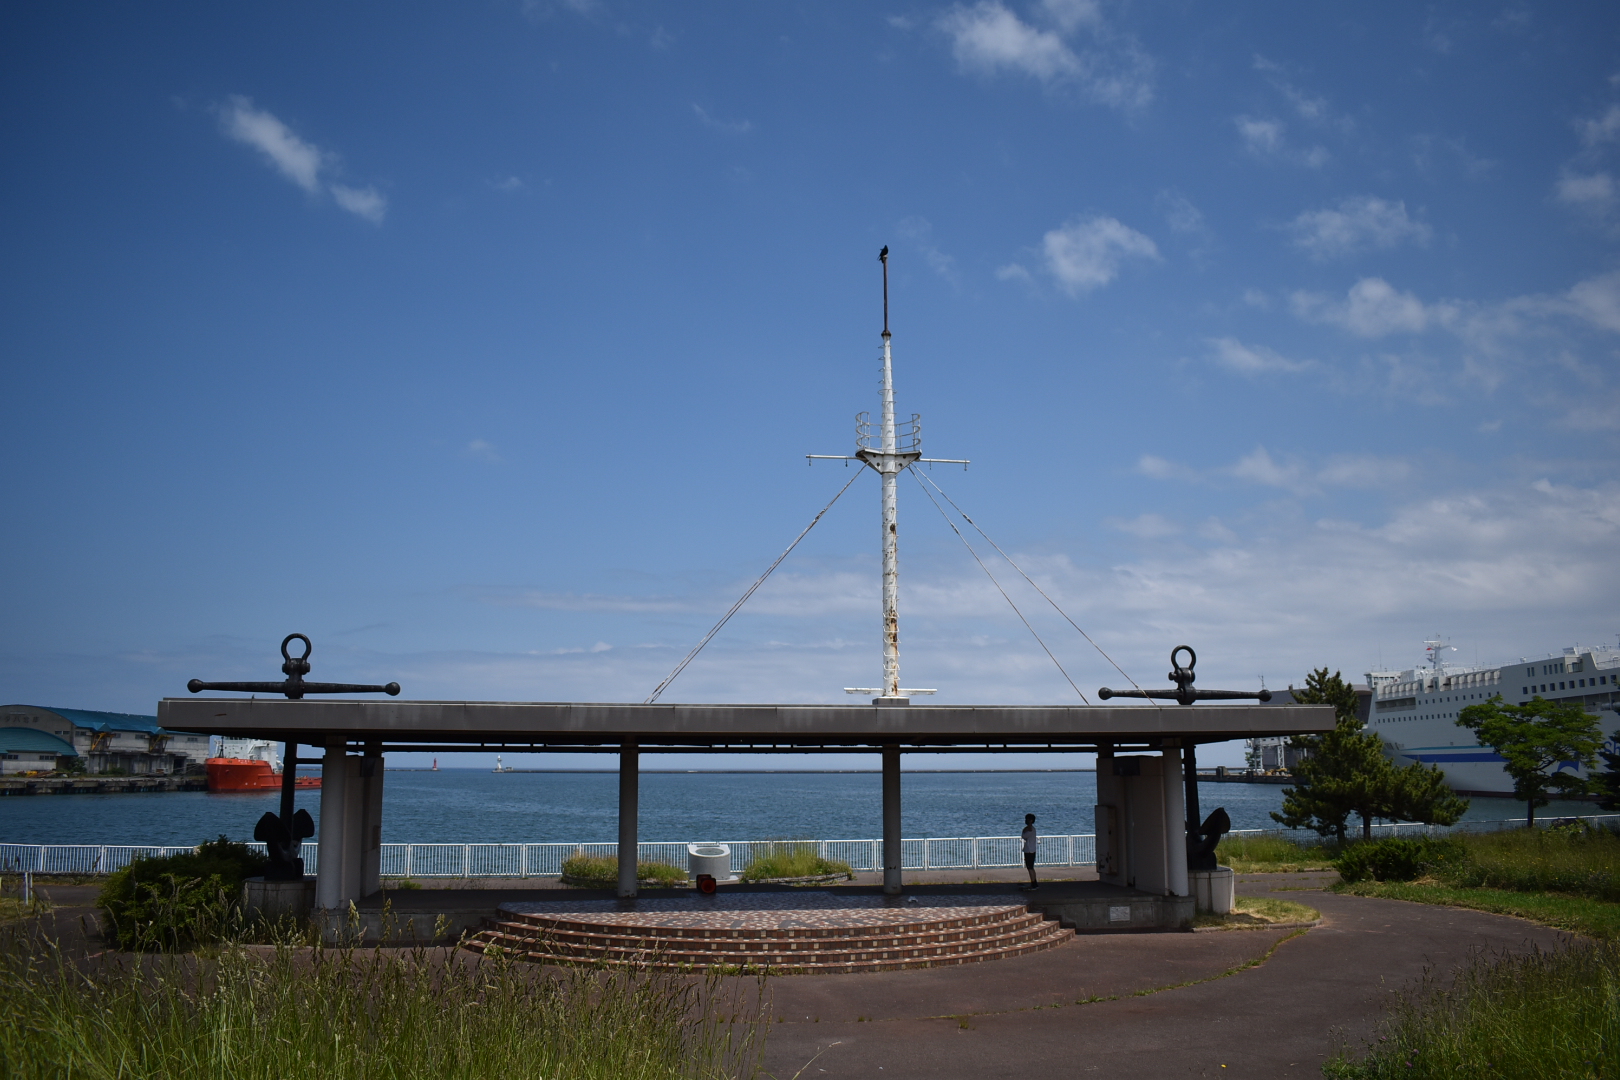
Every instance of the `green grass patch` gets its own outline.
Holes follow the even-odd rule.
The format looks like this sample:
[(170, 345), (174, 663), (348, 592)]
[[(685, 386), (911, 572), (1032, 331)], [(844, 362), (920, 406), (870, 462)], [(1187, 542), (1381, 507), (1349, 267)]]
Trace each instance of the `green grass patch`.
[(1467, 908), (1493, 913), (1520, 917), (1551, 927), (1596, 938), (1620, 939), (1620, 904), (1571, 895), (1455, 886), (1427, 881), (1411, 882), (1367, 882), (1336, 884), (1334, 891), (1353, 895), (1378, 897)]
[(9, 1080), (114, 1076), (126, 1080), (304, 1080), (495, 1080), (647, 1080), (754, 1077), (768, 1022), (764, 983), (639, 972), (565, 971), (477, 958), (458, 950), (247, 949), (228, 944), (203, 955), (154, 955), (134, 959), (71, 960), (47, 941), (13, 932), (0, 935), (0, 1072)]
[(1445, 866), (1437, 874), (1450, 884), (1527, 891), (1542, 891), (1585, 896), (1620, 904), (1620, 834), (1583, 825), (1573, 825), (1460, 836), (1467, 853), (1467, 861)]
[(1197, 927), (1242, 928), (1260, 928), (1281, 923), (1309, 923), (1320, 919), (1320, 911), (1300, 903), (1267, 897), (1240, 896), (1235, 899), (1233, 911), (1227, 915), (1205, 913), (1195, 916), (1193, 925)]
[[(617, 857), (590, 855), (577, 850), (562, 863), (562, 877), (566, 883), (586, 888), (612, 888), (618, 885), (619, 863)], [(667, 863), (652, 861), (637, 862), (637, 881), (658, 885), (674, 885), (687, 880), (687, 871)]]
[(1383, 1080), (1394, 1077), (1436, 1080), (1463, 1077), (1488, 1077), (1506, 1080), (1614, 1080), (1620, 1076), (1620, 948), (1615, 942), (1583, 943), (1550, 953), (1476, 959), (1448, 986), (1431, 971), (1419, 988), (1395, 1004), (1378, 1035), (1359, 1056), (1346, 1051), (1324, 1065), (1323, 1074), (1334, 1080)]
[(819, 857), (815, 843), (786, 841), (774, 843), (762, 852), (756, 852), (754, 859), (741, 875), (744, 882), (783, 878), (818, 877), (837, 875), (850, 879), (854, 876), (850, 866), (846, 862)]
[(1332, 861), (1337, 853), (1334, 849), (1320, 843), (1300, 843), (1288, 837), (1274, 833), (1224, 835), (1216, 851), (1218, 864), (1230, 867), (1239, 873), (1280, 872), (1333, 869)]

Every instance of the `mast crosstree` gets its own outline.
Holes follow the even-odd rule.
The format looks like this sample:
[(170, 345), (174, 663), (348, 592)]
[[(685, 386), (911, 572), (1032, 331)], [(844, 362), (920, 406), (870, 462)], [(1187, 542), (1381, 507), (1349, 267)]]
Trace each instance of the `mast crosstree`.
[(806, 455), (808, 460), (859, 460), (881, 476), (883, 665), (883, 685), (879, 688), (845, 688), (847, 693), (874, 694), (873, 704), (907, 705), (911, 694), (935, 694), (935, 689), (900, 688), (899, 655), (898, 526), (897, 499), (898, 475), (916, 463), (970, 464), (965, 459), (932, 459), (921, 457), (920, 414), (912, 413), (908, 421), (896, 422), (888, 296), (888, 246), (878, 253), (883, 273), (883, 327), (881, 338), (880, 420), (874, 436), (869, 412), (857, 413), (855, 455)]

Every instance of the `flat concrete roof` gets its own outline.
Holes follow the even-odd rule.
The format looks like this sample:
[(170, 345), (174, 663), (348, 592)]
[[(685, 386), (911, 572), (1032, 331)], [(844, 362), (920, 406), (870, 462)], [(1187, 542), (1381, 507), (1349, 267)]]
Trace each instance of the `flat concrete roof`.
[(611, 749), (632, 742), (646, 749), (759, 748), (870, 748), (892, 743), (907, 747), (1087, 748), (1102, 743), (1155, 746), (1169, 739), (1198, 743), (1250, 737), (1322, 733), (1334, 728), (1334, 708), (1324, 705), (1150, 705), (1133, 707), (934, 705), (640, 704), (230, 698), (166, 698), (158, 706), (158, 723), (170, 730), (322, 745), (331, 737), (403, 748), (544, 747), (550, 749)]

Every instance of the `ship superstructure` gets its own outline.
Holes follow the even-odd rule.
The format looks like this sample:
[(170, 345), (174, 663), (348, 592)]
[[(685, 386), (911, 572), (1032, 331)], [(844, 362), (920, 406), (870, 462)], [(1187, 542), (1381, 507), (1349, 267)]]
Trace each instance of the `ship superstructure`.
[[(1490, 748), (1478, 745), (1471, 731), (1455, 724), (1461, 710), (1499, 695), (1507, 702), (1526, 705), (1537, 696), (1560, 703), (1579, 704), (1601, 715), (1603, 731), (1613, 744), (1620, 721), (1615, 708), (1620, 699), (1620, 649), (1608, 646), (1572, 646), (1550, 654), (1492, 667), (1471, 667), (1449, 663), (1444, 656), (1451, 649), (1438, 636), (1425, 642), (1429, 664), (1400, 671), (1370, 671), (1365, 677), (1373, 695), (1367, 725), (1383, 739), (1392, 757), (1402, 766), (1416, 760), (1443, 769), (1448, 785), (1462, 794), (1511, 795), (1513, 782), (1503, 769), (1503, 759)], [(1585, 774), (1572, 764), (1559, 767)]]

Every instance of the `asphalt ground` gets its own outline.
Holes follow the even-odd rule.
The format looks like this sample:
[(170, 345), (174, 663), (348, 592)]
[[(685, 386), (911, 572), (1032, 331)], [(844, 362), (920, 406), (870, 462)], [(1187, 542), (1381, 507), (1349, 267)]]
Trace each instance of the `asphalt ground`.
[(1514, 919), (1463, 910), (1320, 892), (1332, 874), (1241, 876), (1239, 894), (1277, 893), (1321, 910), (1323, 924), (1307, 931), (1237, 930), (1215, 932), (1083, 935), (1058, 948), (1030, 956), (953, 968), (843, 976), (803, 976), (772, 981), (774, 1023), (766, 1045), (766, 1070), (775, 1077), (974, 1078), (1094, 1075), (1102, 1077), (1319, 1077), (1322, 1063), (1346, 1042), (1357, 1048), (1372, 1032), (1390, 996), (1415, 984), (1427, 968), (1449, 973), (1476, 953), (1555, 946), (1563, 935)]

